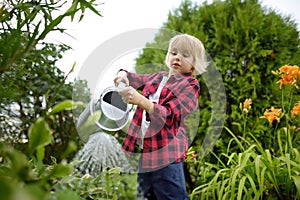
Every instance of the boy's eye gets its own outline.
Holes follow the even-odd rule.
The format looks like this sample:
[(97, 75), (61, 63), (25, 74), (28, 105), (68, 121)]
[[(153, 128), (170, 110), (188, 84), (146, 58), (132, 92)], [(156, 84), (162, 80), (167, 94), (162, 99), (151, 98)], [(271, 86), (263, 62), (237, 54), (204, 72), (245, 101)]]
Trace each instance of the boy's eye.
[(187, 53), (186, 53), (182, 55), (184, 56), (183, 57), (187, 58), (187, 57), (191, 56)]
[[(190, 54), (187, 52), (182, 52), (184, 53), (180, 53), (183, 57), (186, 58), (190, 57)], [(170, 51), (170, 54), (175, 56), (179, 54), (179, 53), (178, 51)]]
[(190, 57), (190, 53), (187, 51), (183, 51), (182, 54), (182, 56), (186, 58), (189, 57)]

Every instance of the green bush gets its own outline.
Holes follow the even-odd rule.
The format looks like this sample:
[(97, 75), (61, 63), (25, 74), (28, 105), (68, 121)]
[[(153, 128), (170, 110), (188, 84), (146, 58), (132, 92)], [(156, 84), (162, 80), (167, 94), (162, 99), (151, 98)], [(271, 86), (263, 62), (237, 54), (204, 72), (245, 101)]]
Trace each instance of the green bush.
[[(7, 200), (17, 200), (21, 199), (28, 200), (56, 200), (103, 199), (135, 199), (136, 193), (136, 174), (121, 174), (120, 169), (115, 168), (104, 171), (96, 177), (93, 177), (88, 174), (83, 175), (77, 170), (75, 166), (78, 161), (69, 162), (63, 158), (59, 163), (55, 157), (51, 156), (51, 164), (44, 164), (45, 156), (45, 147), (52, 142), (52, 131), (45, 118), (41, 117), (32, 124), (29, 130), (29, 156), (2, 142), (0, 144), (0, 156), (1, 160), (0, 169), (0, 189), (1, 195), (0, 199)], [(51, 112), (47, 113), (46, 117), (51, 118), (54, 114), (66, 109), (67, 111), (83, 104), (67, 100), (58, 104), (51, 109)], [(71, 145), (62, 153), (64, 155), (72, 153), (76, 150), (76, 146)]]

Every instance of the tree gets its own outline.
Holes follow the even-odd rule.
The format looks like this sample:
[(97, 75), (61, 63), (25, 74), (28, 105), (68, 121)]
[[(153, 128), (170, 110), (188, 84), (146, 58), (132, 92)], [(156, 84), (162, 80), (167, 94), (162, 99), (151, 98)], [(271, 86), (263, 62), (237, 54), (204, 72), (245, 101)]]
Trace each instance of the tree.
[[(73, 83), (65, 83), (66, 77), (62, 71), (55, 66), (56, 63), (65, 51), (69, 48), (64, 45), (46, 44), (41, 50), (32, 49), (27, 57), (26, 61), (22, 61), (24, 68), (17, 68), (13, 71), (11, 67), (1, 74), (3, 92), (0, 97), (1, 101), (0, 105), (1, 109), (0, 131), (2, 140), (3, 138), (8, 143), (14, 144), (15, 147), (27, 152), (26, 145), (28, 138), (28, 129), (33, 122), (41, 116), (45, 116), (53, 106), (67, 99), (72, 99), (73, 89)], [(72, 141), (79, 146), (79, 139), (74, 125), (74, 121), (72, 111), (61, 111), (50, 118), (46, 118), (53, 132), (53, 144), (47, 147), (47, 154), (55, 157), (60, 158), (60, 152), (67, 148), (70, 141)], [(89, 92), (84, 90), (86, 84), (82, 81), (82, 89), (80, 93), (83, 98), (89, 98)]]
[(23, 0), (19, 1), (13, 0), (4, 0), (0, 8), (0, 21), (1, 25), (0, 34), (0, 47), (1, 45), (0, 54), (0, 74), (13, 65), (13, 63), (19, 60), (26, 59), (27, 54), (31, 49), (36, 47), (51, 31), (59, 31), (64, 32), (65, 28), (58, 27), (64, 18), (69, 17), (73, 20), (76, 14), (81, 10), (81, 14), (79, 21), (84, 17), (85, 10), (88, 9), (92, 10), (97, 15), (101, 16), (100, 14), (93, 5), (94, 1), (88, 2), (84, 0), (74, 0), (68, 8), (66, 7), (68, 2), (43, 0), (37, 1), (33, 1)]
[[(28, 139), (28, 129), (33, 122), (40, 117), (46, 117), (47, 122), (53, 131), (54, 144), (47, 147), (47, 153), (54, 156), (61, 157), (61, 149), (66, 149), (71, 141), (79, 143), (71, 111), (62, 111), (54, 115), (50, 118), (47, 118), (47, 112), (56, 104), (67, 99), (72, 99), (72, 83), (65, 83), (66, 77), (61, 70), (56, 67), (56, 63), (70, 47), (63, 44), (53, 44), (44, 42), (44, 40), (51, 31), (57, 31), (64, 32), (65, 28), (60, 26), (61, 21), (68, 17), (73, 21), (77, 13), (81, 13), (79, 21), (83, 18), (86, 9), (89, 9), (98, 15), (101, 16), (94, 6), (94, 1), (75, 0), (71, 3), (67, 2), (42, 0), (40, 1), (30, 1), (24, 0), (20, 1), (10, 0), (6, 0), (0, 6), (0, 21), (1, 25), (0, 34), (0, 78), (1, 82), (0, 87), (1, 92), (0, 97), (0, 122), (1, 140), (11, 144), (27, 153), (27, 149), (21, 144)], [(89, 98), (89, 92), (85, 93), (81, 93)]]

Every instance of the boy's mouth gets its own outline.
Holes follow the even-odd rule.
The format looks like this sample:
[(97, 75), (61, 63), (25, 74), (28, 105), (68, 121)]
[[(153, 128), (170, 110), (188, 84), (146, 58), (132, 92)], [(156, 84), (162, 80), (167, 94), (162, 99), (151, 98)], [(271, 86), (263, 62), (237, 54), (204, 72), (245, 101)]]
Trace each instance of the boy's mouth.
[(175, 67), (180, 67), (180, 64), (178, 63), (173, 63), (172, 65)]

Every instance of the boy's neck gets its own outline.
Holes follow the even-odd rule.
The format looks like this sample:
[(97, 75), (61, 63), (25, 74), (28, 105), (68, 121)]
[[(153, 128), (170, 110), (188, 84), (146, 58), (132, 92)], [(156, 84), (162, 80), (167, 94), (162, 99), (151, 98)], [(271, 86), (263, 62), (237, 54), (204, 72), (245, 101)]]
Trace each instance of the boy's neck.
[[(175, 72), (171, 69), (169, 72), (169, 73), (168, 77), (172, 77), (170, 76), (178, 74), (180, 73)], [(186, 73), (182, 73), (182, 74), (193, 73), (191, 72), (184, 72)]]

